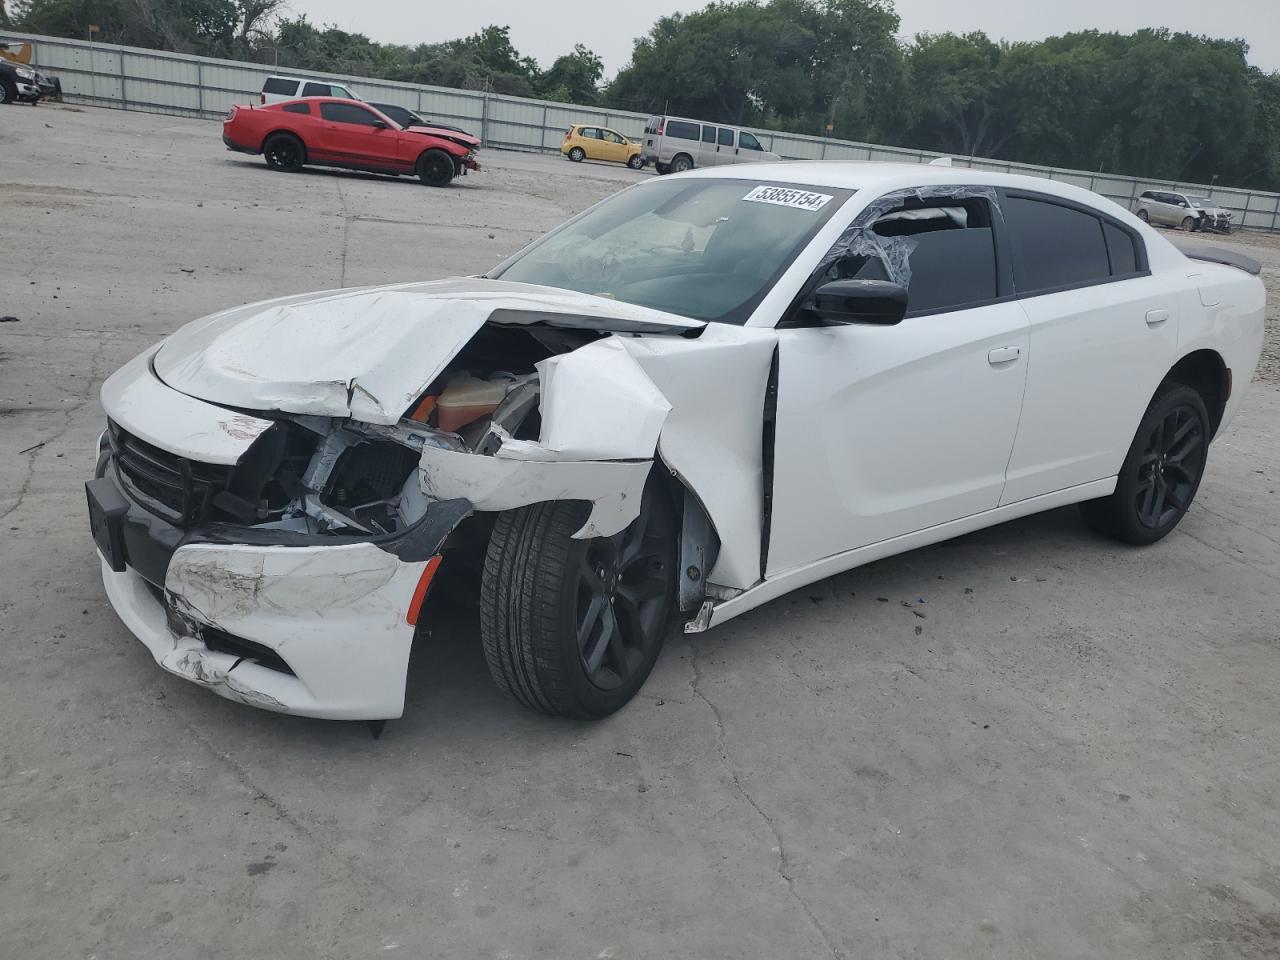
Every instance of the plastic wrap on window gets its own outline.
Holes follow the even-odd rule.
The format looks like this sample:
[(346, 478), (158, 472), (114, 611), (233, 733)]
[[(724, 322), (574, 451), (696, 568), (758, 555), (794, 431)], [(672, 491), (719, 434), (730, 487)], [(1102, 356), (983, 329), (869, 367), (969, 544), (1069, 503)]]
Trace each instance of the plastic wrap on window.
[(995, 209), (999, 206), (996, 190), (992, 187), (975, 185), (930, 185), (891, 192), (876, 199), (861, 212), (825, 255), (819, 266), (819, 271), (825, 271), (834, 264), (849, 257), (879, 258), (889, 281), (909, 287), (911, 275), (910, 256), (917, 244), (910, 236), (881, 236), (875, 232), (874, 225), (880, 218), (913, 201), (924, 203), (936, 200), (986, 199)]

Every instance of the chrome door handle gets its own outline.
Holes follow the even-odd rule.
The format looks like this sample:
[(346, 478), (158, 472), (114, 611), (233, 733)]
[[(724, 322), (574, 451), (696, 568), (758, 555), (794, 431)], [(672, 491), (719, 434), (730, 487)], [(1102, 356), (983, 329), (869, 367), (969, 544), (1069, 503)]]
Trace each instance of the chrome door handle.
[(993, 366), (1003, 366), (1019, 359), (1021, 355), (1021, 349), (1017, 346), (1004, 346), (1006, 347), (997, 348), (990, 350), (988, 354), (988, 362)]
[(1168, 310), (1164, 309), (1154, 309), (1147, 312), (1145, 318), (1146, 322), (1149, 327), (1156, 327), (1162, 324), (1168, 320), (1170, 315)]

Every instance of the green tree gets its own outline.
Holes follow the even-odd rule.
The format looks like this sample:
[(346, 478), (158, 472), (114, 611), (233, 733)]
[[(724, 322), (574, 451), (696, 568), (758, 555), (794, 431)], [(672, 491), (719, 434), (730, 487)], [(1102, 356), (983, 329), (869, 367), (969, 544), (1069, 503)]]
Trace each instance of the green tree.
[(600, 97), (599, 83), (603, 74), (603, 65), (600, 57), (582, 44), (576, 44), (572, 52), (557, 58), (550, 69), (538, 76), (537, 83), (537, 93), (545, 99), (582, 104), (595, 104)]

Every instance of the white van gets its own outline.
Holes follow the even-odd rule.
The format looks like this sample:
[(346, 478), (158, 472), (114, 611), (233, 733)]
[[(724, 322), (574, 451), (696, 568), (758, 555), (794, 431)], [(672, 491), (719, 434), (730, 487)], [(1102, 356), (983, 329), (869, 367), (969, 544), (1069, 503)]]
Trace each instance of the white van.
[(648, 163), (652, 163), (659, 174), (682, 172), (691, 168), (749, 162), (782, 160), (780, 156), (766, 150), (754, 134), (740, 128), (674, 117), (656, 116), (647, 121), (641, 157)]
[(281, 76), (270, 76), (265, 81), (260, 95), (262, 104), (267, 104), (308, 97), (334, 97), (355, 100), (363, 100), (343, 83), (331, 80), (320, 80)]

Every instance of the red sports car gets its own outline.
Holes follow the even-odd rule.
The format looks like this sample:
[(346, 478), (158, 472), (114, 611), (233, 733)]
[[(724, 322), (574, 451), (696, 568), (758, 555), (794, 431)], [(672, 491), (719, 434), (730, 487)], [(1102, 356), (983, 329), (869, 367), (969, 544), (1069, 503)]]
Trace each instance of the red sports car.
[(330, 98), (309, 98), (264, 105), (233, 106), (223, 121), (223, 141), (230, 150), (252, 154), (263, 154), (269, 167), (282, 171), (295, 171), (305, 165), (329, 166), (400, 175), (417, 175), (426, 185), (445, 186), (456, 176), (480, 168), (474, 157), (481, 141), (471, 135), (456, 131), (421, 127), (404, 128), (370, 105), (350, 100)]

